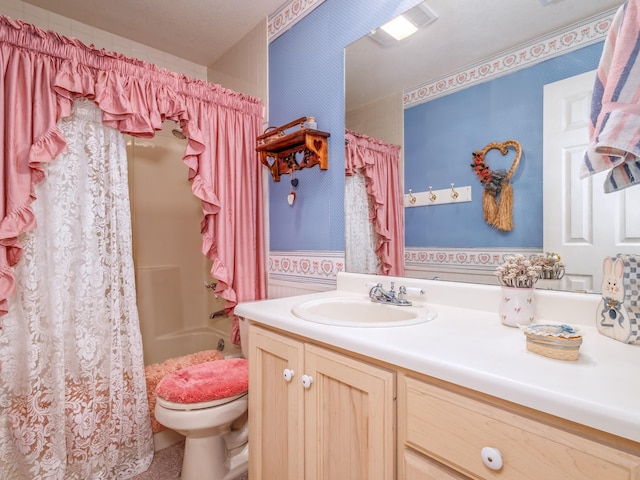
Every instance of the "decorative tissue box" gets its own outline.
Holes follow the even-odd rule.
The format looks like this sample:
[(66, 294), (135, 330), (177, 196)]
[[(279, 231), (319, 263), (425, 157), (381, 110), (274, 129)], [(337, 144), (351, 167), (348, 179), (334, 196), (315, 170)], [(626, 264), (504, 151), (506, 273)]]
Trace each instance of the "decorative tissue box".
[(537, 354), (560, 360), (577, 360), (579, 355), (579, 349), (582, 342), (582, 336), (571, 326), (564, 324), (560, 325), (548, 324), (531, 324), (524, 329), (524, 333), (526, 337), (526, 342), (527, 350)]

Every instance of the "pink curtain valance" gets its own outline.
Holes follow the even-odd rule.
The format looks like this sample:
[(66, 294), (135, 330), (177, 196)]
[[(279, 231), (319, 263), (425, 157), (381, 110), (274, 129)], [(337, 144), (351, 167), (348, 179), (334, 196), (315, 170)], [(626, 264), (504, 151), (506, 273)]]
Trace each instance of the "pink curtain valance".
[[(188, 168), (193, 193), (202, 200), (203, 216), (201, 227), (203, 237), (202, 250), (213, 262), (212, 274), (218, 281), (216, 292), (226, 299), (229, 312), (240, 301), (264, 298), (263, 240), (261, 186), (261, 172), (254, 145), (261, 128), (262, 104), (260, 100), (135, 59), (87, 46), (78, 40), (0, 15), (0, 91), (4, 104), (4, 118), (0, 118), (1, 144), (3, 155), (0, 172), (2, 194), (0, 198), (0, 314), (7, 313), (7, 296), (13, 291), (13, 267), (20, 259), (19, 235), (37, 225), (30, 205), (34, 198), (33, 185), (43, 180), (41, 163), (53, 160), (67, 145), (56, 125), (58, 120), (69, 115), (74, 99), (85, 97), (94, 101), (103, 112), (103, 123), (124, 133), (147, 138), (152, 137), (166, 119), (177, 121), (189, 140), (183, 159)], [(237, 202), (238, 192), (251, 192), (243, 202)]]
[(372, 200), (372, 207), (369, 214), (370, 220), (378, 236), (378, 241), (375, 250), (380, 260), (380, 273), (384, 275), (404, 276), (404, 209), (399, 166), (400, 152), (400, 146), (390, 144), (366, 135), (357, 133), (347, 129), (345, 133), (345, 176), (354, 175), (359, 169), (364, 174), (367, 193)]

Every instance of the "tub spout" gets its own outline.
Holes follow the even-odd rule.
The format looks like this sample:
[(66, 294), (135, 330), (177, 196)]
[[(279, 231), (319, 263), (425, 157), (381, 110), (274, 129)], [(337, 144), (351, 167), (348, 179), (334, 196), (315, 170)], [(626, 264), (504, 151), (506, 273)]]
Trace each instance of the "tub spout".
[(209, 318), (212, 319), (219, 316), (225, 316), (226, 314), (226, 313), (224, 309), (210, 314)]

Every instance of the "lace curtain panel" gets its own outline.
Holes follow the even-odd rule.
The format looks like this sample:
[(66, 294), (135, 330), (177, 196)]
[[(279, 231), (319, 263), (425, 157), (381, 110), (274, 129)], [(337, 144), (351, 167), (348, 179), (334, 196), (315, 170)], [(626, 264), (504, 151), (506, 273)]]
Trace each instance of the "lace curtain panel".
[[(368, 219), (374, 232), (368, 240), (363, 240), (367, 233), (363, 227), (357, 227), (357, 242), (347, 233), (346, 260), (358, 258), (363, 255), (356, 250), (360, 248), (367, 249), (369, 240), (374, 243), (374, 250), (379, 262), (378, 274), (400, 276), (404, 275), (404, 211), (402, 189), (399, 168), (400, 146), (392, 145), (371, 137), (348, 130), (345, 131), (345, 177), (357, 177), (362, 173), (368, 199)], [(358, 189), (354, 190), (355, 184), (345, 188), (345, 208), (347, 203), (357, 201), (348, 197), (355, 195), (357, 198), (362, 195)], [(350, 220), (346, 226), (347, 230), (357, 223)], [(360, 201), (356, 206), (362, 211), (364, 203)], [(366, 267), (357, 266), (356, 268), (370, 268), (372, 262), (368, 261)], [(348, 263), (347, 270), (351, 271)], [(358, 220), (358, 224), (363, 220)]]
[(345, 199), (344, 203), (345, 217), (345, 236), (348, 240), (345, 244), (345, 251), (346, 271), (355, 273), (376, 274), (380, 272), (380, 260), (375, 251), (377, 243), (377, 235), (373, 225), (368, 218), (371, 207), (369, 196), (366, 189), (365, 178), (360, 170), (352, 175), (345, 177)]
[(101, 112), (91, 101), (75, 102), (72, 116), (58, 122), (70, 148), (45, 167), (46, 180), (36, 187), (37, 198), (32, 205), (38, 221), (38, 228), (22, 235), (23, 257), (16, 267), (16, 290), (9, 299), (10, 309), (4, 320), (4, 330), (0, 340), (1, 375), (0, 381), (0, 477), (13, 480), (50, 479), (71, 480), (128, 478), (147, 469), (153, 457), (153, 446), (146, 392), (141, 338), (137, 313), (129, 202), (126, 149), (123, 134), (101, 124)]

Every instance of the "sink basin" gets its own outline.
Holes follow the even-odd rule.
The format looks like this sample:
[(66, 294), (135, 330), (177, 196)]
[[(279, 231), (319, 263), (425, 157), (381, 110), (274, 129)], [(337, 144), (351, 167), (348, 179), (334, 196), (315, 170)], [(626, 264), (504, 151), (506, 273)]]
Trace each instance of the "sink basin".
[(339, 326), (362, 327), (387, 327), (412, 325), (433, 320), (437, 315), (435, 311), (421, 304), (415, 304), (411, 306), (397, 306), (372, 302), (368, 297), (330, 297), (310, 300), (296, 304), (292, 308), (292, 313), (299, 318), (312, 322)]

